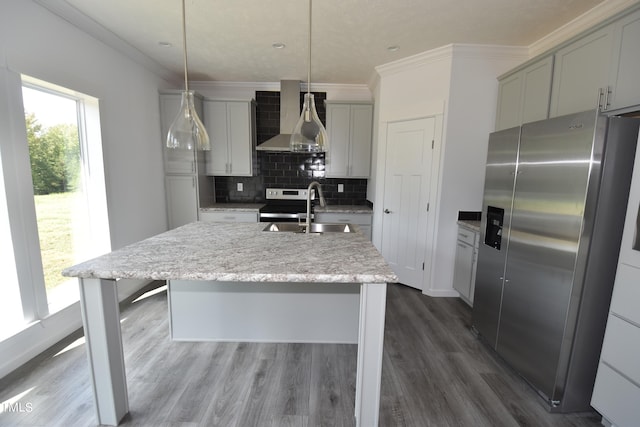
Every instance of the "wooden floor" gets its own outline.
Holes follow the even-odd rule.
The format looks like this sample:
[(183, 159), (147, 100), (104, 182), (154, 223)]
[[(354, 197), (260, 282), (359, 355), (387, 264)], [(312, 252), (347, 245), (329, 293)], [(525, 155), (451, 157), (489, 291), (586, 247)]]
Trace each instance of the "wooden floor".
[[(353, 426), (356, 359), (356, 345), (210, 343), (182, 343), (169, 341), (166, 292), (158, 292), (122, 307), (122, 329), (131, 412), (122, 422), (127, 426), (275, 426)], [(380, 426), (600, 426), (600, 417), (596, 412), (568, 415), (548, 413), (535, 393), (485, 348), (470, 331), (471, 310), (459, 300), (451, 298), (429, 298), (414, 290), (400, 285), (390, 285), (388, 292), (383, 369)], [(88, 378), (87, 359), (79, 332), (0, 381), (0, 426), (95, 426), (94, 405)]]

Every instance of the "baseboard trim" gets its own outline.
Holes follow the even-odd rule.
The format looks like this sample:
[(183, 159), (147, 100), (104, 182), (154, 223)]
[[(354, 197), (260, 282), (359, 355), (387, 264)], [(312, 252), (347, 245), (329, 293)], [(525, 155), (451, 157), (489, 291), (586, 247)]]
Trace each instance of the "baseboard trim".
[(425, 295), (432, 297), (459, 297), (459, 293), (456, 291), (452, 289), (424, 289), (422, 293)]

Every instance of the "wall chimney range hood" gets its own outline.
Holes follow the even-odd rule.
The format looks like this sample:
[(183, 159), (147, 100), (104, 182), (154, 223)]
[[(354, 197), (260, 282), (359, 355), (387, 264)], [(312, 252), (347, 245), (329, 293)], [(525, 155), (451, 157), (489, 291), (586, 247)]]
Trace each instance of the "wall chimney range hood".
[(255, 150), (264, 151), (276, 151), (287, 152), (291, 151), (290, 146), (290, 139), (301, 113), (300, 106), (300, 81), (296, 80), (282, 80), (280, 83), (280, 133), (272, 138), (257, 146)]

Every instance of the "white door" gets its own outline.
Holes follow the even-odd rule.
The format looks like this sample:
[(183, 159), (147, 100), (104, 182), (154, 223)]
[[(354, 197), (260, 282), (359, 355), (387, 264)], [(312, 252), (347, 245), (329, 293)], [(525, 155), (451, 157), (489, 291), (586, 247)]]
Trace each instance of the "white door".
[(387, 130), (387, 145), (383, 208), (384, 212), (382, 223), (382, 254), (399, 278), (401, 283), (418, 289), (422, 288), (424, 273), (427, 242), (428, 205), (430, 196), (430, 181), (433, 153), (432, 143), (434, 139), (435, 121), (432, 117), (389, 124)]

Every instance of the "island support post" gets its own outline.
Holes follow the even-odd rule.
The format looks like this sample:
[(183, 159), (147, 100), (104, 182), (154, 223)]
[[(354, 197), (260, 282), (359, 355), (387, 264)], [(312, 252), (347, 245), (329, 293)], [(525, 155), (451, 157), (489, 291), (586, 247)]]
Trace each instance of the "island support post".
[(387, 283), (362, 283), (360, 294), (360, 308), (357, 361), (355, 408), (356, 426), (363, 427), (378, 426), (383, 352)]
[(100, 425), (117, 425), (129, 410), (121, 332), (119, 304), (115, 280), (99, 279), (85, 279), (79, 279), (81, 308), (89, 366), (98, 421)]

